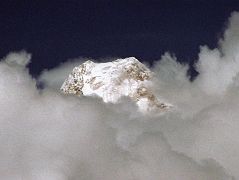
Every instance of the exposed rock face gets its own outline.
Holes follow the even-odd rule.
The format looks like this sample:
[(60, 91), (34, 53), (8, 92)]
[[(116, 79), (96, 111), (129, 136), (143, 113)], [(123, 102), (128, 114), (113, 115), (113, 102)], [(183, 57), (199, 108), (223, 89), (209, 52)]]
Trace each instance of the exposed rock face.
[(62, 85), (61, 91), (67, 94), (73, 94), (78, 95), (91, 96), (96, 95), (102, 98), (104, 102), (108, 102), (115, 103), (123, 96), (129, 97), (136, 102), (141, 112), (157, 111), (162, 112), (170, 108), (171, 105), (164, 103), (160, 102), (151, 91), (150, 88), (152, 84), (151, 80), (152, 74), (148, 68), (141, 63), (136, 59), (132, 57), (124, 59), (119, 59), (111, 62), (103, 63), (95, 63), (91, 61), (87, 61), (79, 66), (74, 68), (72, 72)]

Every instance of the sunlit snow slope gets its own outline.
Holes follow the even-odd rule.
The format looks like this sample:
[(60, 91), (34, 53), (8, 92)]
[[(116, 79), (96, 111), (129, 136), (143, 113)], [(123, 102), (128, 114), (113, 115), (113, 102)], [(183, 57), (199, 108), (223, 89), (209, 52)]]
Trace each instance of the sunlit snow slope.
[(133, 57), (123, 59), (119, 59), (111, 62), (101, 63), (95, 63), (91, 61), (87, 61), (79, 66), (74, 68), (72, 72), (62, 85), (61, 89), (64, 93), (68, 94), (72, 94), (88, 96), (92, 96), (96, 95), (102, 98), (104, 102), (117, 103), (121, 97), (125, 96), (128, 97), (137, 103), (140, 111), (145, 113), (152, 111), (163, 112), (171, 107), (171, 105), (161, 102), (153, 93), (150, 87), (152, 86), (151, 77), (152, 79), (152, 74), (149, 69), (135, 58)]

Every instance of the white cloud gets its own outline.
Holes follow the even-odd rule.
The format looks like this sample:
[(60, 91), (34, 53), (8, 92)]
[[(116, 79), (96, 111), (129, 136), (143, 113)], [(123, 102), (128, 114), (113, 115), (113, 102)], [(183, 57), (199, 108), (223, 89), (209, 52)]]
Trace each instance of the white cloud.
[(202, 47), (196, 67), (200, 74), (194, 82), (190, 82), (186, 74), (188, 66), (177, 63), (174, 57), (167, 53), (162, 58), (154, 67), (155, 77), (155, 91), (161, 98), (165, 98), (175, 106), (174, 110), (159, 117), (144, 116), (136, 112), (136, 107), (127, 99), (123, 99), (120, 104), (105, 104), (100, 99), (83, 97), (65, 96), (60, 93), (58, 89), (73, 67), (80, 64), (81, 60), (66, 63), (52, 70), (46, 71), (38, 79), (46, 84), (45, 88), (41, 90), (36, 89), (36, 80), (30, 76), (26, 67), (30, 60), (30, 55), (24, 52), (10, 54), (0, 62), (0, 178), (6, 180), (16, 180), (20, 179), (33, 180), (66, 180), (81, 179), (87, 180), (100, 179), (104, 180), (121, 179), (131, 180), (135, 179), (146, 180), (162, 179), (167, 180), (186, 180), (239, 179), (239, 172), (237, 168), (239, 163), (239, 111), (239, 93), (238, 88), (239, 80), (239, 41), (238, 37), (239, 17), (238, 13), (233, 13), (224, 37), (220, 42), (219, 48), (211, 50), (206, 47)]

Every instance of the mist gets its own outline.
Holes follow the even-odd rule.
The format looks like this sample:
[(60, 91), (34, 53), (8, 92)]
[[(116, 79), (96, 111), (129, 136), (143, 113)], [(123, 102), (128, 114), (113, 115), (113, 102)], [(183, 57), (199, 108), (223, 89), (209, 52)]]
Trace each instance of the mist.
[[(166, 52), (154, 65), (151, 69), (154, 73), (154, 92), (162, 99), (166, 100), (173, 105), (173, 109), (159, 116), (141, 114), (129, 99), (124, 98), (117, 104), (107, 104), (97, 97), (86, 97), (66, 96), (59, 91), (60, 87), (74, 67), (84, 62), (88, 58), (79, 58), (66, 62), (51, 70), (44, 70), (37, 79), (31, 76), (27, 67), (31, 60), (31, 54), (25, 51), (17, 52), (11, 52), (1, 60), (0, 67), (0, 179), (9, 180), (120, 180), (193, 180), (226, 180), (239, 179), (238, 167), (239, 163), (239, 68), (239, 13), (234, 12), (229, 19), (223, 37), (219, 40), (217, 49), (211, 49), (204, 45), (200, 47), (200, 51), (195, 68), (200, 74), (192, 82), (187, 74), (188, 64), (179, 64), (176, 57)], [(39, 83), (43, 84), (44, 88), (36, 88)]]

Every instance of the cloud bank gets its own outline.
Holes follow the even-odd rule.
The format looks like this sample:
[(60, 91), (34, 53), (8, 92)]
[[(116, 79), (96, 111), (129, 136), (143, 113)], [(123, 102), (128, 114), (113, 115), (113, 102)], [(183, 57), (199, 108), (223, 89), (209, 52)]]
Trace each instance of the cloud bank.
[[(127, 99), (123, 99), (119, 104), (106, 104), (96, 98), (68, 96), (62, 95), (58, 89), (73, 67), (81, 63), (84, 59), (78, 59), (65, 63), (60, 66), (48, 71), (44, 71), (38, 79), (32, 78), (26, 66), (30, 61), (31, 55), (23, 51), (10, 53), (0, 61), (0, 178), (6, 180), (113, 180), (156, 180), (160, 179), (167, 180), (226, 180), (239, 179), (238, 167), (239, 163), (239, 60), (239, 13), (233, 13), (229, 20), (228, 25), (223, 38), (219, 40), (218, 48), (210, 49), (206, 46), (202, 46), (197, 64), (195, 66), (199, 74), (192, 83), (187, 76), (187, 66), (177, 63), (176, 58), (168, 53), (162, 56), (161, 61), (156, 62), (152, 69), (155, 73), (155, 85), (154, 89), (158, 96), (166, 99), (175, 106), (174, 110), (157, 117), (143, 115), (137, 112), (137, 107)], [(36, 88), (36, 83), (43, 82), (45, 87), (41, 89)]]

